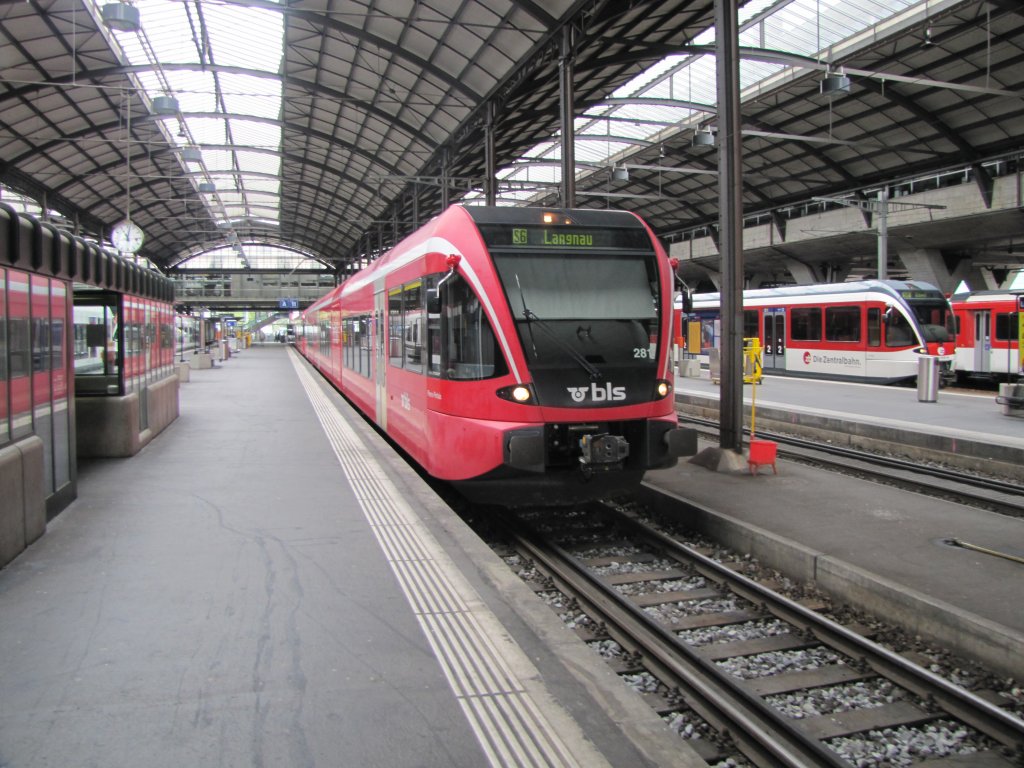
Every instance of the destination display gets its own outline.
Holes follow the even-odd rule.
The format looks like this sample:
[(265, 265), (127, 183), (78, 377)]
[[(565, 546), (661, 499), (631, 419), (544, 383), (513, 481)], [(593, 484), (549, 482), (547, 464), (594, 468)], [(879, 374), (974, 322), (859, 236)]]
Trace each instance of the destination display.
[(478, 227), (489, 248), (513, 248), (581, 250), (608, 249), (652, 250), (651, 240), (643, 228), (616, 229), (572, 226), (528, 226), (505, 224), (483, 224)]

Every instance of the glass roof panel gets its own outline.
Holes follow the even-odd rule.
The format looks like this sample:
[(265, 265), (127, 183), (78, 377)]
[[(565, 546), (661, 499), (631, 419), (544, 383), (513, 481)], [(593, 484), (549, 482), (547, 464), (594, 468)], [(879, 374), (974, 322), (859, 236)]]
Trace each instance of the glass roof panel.
[[(258, 215), (274, 222), (279, 212), (282, 134), (280, 125), (283, 89), (280, 74), (283, 57), (283, 17), (279, 12), (232, 3), (181, 3), (176, 0), (136, 0), (142, 24), (141, 32), (114, 32), (114, 37), (129, 64), (153, 67), (134, 76), (134, 80), (150, 99), (167, 94), (178, 100), (179, 113), (162, 121), (165, 136), (176, 145), (199, 148), (202, 163), (182, 161), (185, 170), (196, 185), (213, 181), (218, 193), (201, 195), (212, 218), (220, 224), (227, 238), (235, 240), (229, 219), (256, 216), (253, 199), (260, 198)], [(194, 69), (164, 69), (158, 62), (194, 64)], [(263, 151), (242, 151), (234, 148), (258, 148)]]
[[(639, 104), (598, 106), (589, 108), (587, 117), (576, 120), (577, 135), (591, 137), (603, 134), (609, 137), (607, 141), (589, 140), (576, 142), (575, 153), (581, 164), (610, 166), (633, 145), (613, 139), (617, 137), (648, 141), (669, 127), (687, 128), (714, 114), (717, 100), (716, 64), (714, 55), (684, 54), (667, 56), (615, 91), (613, 97), (622, 98), (675, 100), (708, 106), (708, 111), (665, 104)], [(740, 45), (812, 56), (921, 1), (917, 0), (752, 0), (739, 9)], [(542, 158), (550, 162), (544, 169), (545, 182), (558, 183), (561, 177), (559, 144), (557, 138), (538, 144), (524, 154), (524, 158)], [(746, 88), (770, 77), (783, 69), (784, 65), (742, 59), (740, 68), (741, 88)], [(515, 170), (509, 178), (519, 180), (538, 180), (540, 171), (535, 165)], [(711, 28), (694, 38), (693, 45), (713, 45), (716, 31)], [(505, 199), (527, 199), (531, 194), (524, 191), (503, 192)], [(475, 190), (465, 200), (480, 201), (483, 191)]]

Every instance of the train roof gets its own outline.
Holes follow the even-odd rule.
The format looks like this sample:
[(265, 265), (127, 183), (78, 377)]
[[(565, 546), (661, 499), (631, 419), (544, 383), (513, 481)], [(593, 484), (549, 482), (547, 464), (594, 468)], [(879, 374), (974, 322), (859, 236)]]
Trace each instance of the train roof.
[(1024, 289), (996, 289), (992, 290), (968, 291), (955, 294), (951, 297), (951, 301), (961, 301), (1005, 299), (1010, 300), (1015, 299), (1016, 297), (1024, 295)]
[[(864, 280), (841, 283), (832, 283), (805, 285), (789, 285), (772, 288), (750, 289), (743, 291), (744, 299), (761, 299), (821, 295), (880, 292), (895, 298), (900, 298), (905, 291), (933, 292), (941, 296), (941, 291), (933, 285), (922, 281), (870, 280)], [(720, 300), (721, 292), (697, 294), (693, 296), (694, 301), (711, 301)]]

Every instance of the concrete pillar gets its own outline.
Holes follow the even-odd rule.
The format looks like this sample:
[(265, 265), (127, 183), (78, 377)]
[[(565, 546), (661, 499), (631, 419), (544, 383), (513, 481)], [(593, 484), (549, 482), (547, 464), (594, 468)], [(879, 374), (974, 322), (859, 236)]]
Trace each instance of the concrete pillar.
[(941, 252), (937, 249), (906, 249), (900, 251), (899, 255), (912, 280), (919, 280), (930, 283), (944, 293), (951, 294), (956, 288), (960, 280), (955, 280), (943, 259)]
[(972, 265), (962, 278), (970, 291), (993, 290), (998, 290), (1000, 287), (991, 269), (976, 267)]
[(785, 261), (786, 267), (798, 285), (810, 285), (822, 282), (821, 278), (813, 266), (804, 263), (791, 258)]

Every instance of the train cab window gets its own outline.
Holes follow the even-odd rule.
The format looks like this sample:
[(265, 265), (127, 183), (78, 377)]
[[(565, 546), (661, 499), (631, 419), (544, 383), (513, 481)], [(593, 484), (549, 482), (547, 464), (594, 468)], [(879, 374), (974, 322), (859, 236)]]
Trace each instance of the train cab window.
[(860, 306), (836, 306), (826, 308), (825, 315), (825, 336), (827, 342), (859, 342), (861, 331), (861, 319)]
[(479, 380), (505, 375), (507, 371), (507, 365), (499, 348), (490, 323), (484, 312), (479, 299), (465, 280), (456, 273), (441, 286), (440, 295), (442, 310), (442, 362), (444, 378), (455, 380)]
[(791, 328), (791, 340), (796, 341), (822, 341), (822, 313), (820, 307), (796, 307), (791, 310), (790, 324)]
[(914, 333), (908, 321), (901, 313), (894, 310), (891, 310), (886, 313), (886, 329), (885, 338), (886, 346), (891, 347), (905, 347), (914, 344)]

